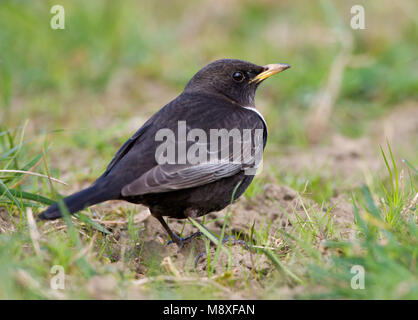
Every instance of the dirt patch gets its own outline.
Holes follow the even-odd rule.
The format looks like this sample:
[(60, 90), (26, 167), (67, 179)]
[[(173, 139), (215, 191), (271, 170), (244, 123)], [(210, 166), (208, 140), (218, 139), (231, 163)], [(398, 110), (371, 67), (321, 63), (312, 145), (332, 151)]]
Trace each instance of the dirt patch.
[(0, 233), (13, 232), (14, 232), (16, 228), (14, 226), (12, 219), (13, 219), (10, 215), (5, 208), (0, 207)]
[(379, 144), (386, 149), (386, 142), (389, 142), (395, 155), (401, 150), (406, 152), (399, 152), (399, 156), (417, 156), (410, 152), (418, 149), (418, 106), (416, 102), (409, 102), (392, 110), (391, 112), (371, 123), (368, 133), (364, 137), (356, 139), (346, 137), (336, 133), (332, 135), (329, 145), (315, 145), (305, 150), (288, 150), (285, 155), (278, 157), (267, 157), (266, 163), (282, 170), (290, 170), (296, 173), (302, 173), (306, 170), (317, 172), (326, 179), (341, 179), (345, 187), (356, 188), (364, 182), (365, 173), (378, 171), (384, 164), (380, 153)]
[[(96, 209), (99, 219), (104, 210), (118, 216), (102, 223), (112, 230), (115, 243), (113, 250), (112, 260), (116, 262), (121, 261), (127, 256), (129, 261), (127, 268), (135, 273), (138, 279), (145, 278), (150, 266), (156, 264), (174, 276), (182, 277), (196, 271), (200, 276), (215, 275), (222, 275), (228, 272), (231, 277), (243, 278), (251, 274), (266, 275), (276, 268), (266, 256), (248, 248), (242, 244), (226, 244), (227, 253), (221, 250), (218, 255), (216, 264), (213, 263), (216, 253), (216, 246), (203, 237), (199, 237), (186, 244), (179, 250), (176, 244), (167, 245), (168, 237), (165, 231), (158, 221), (151, 216), (146, 208), (140, 207), (133, 218), (135, 226), (139, 231), (141, 240), (133, 244), (128, 233), (126, 217), (124, 211), (131, 206), (121, 202), (113, 201), (100, 206), (100, 210)], [(329, 224), (318, 222), (327, 218), (341, 237), (349, 237), (354, 220), (351, 205), (345, 201), (342, 196), (332, 199), (330, 203), (331, 208), (321, 207), (312, 200), (303, 197), (289, 187), (268, 183), (263, 186), (263, 192), (250, 199), (242, 198), (228, 208), (216, 213), (208, 214), (205, 219), (207, 228), (216, 234), (221, 234), (225, 216), (228, 213), (227, 235), (233, 234), (236, 239), (241, 239), (249, 243), (257, 238), (253, 231), (265, 235), (265, 240), (262, 246), (285, 252), (288, 248), (282, 245), (284, 240), (279, 231), (285, 231), (290, 233), (301, 224), (311, 223), (316, 225), (318, 229), (317, 242), (319, 248), (322, 241), (330, 237), (327, 231)], [(184, 237), (191, 235), (198, 230), (185, 220), (168, 219), (168, 223), (173, 230)]]
[(361, 178), (366, 168), (374, 171), (379, 168), (380, 160), (376, 155), (376, 151), (372, 143), (369, 138), (352, 139), (336, 134), (332, 137), (330, 145), (326, 146), (315, 146), (306, 151), (300, 152), (301, 151), (292, 152), (285, 156), (277, 159), (276, 162), (279, 168), (283, 168), (290, 169), (296, 172), (300, 172), (304, 170), (314, 170), (325, 173), (328, 178), (340, 177), (349, 179), (348, 184), (353, 185), (357, 185), (356, 181)]

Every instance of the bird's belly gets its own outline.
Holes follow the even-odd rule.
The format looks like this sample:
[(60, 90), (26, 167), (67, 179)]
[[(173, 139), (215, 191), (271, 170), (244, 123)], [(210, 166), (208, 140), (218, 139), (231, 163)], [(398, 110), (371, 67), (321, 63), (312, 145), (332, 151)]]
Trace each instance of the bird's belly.
[[(242, 195), (252, 181), (254, 176), (244, 174), (244, 171), (239, 174), (216, 181), (212, 183), (197, 187), (170, 192), (147, 194), (137, 197), (128, 197), (124, 200), (135, 203), (140, 203), (148, 207), (154, 215), (168, 216), (173, 218), (182, 219), (187, 218), (186, 212), (193, 212), (193, 216), (202, 216), (211, 212), (221, 210)], [(235, 193), (232, 199), (233, 192), (239, 183), (240, 184)]]

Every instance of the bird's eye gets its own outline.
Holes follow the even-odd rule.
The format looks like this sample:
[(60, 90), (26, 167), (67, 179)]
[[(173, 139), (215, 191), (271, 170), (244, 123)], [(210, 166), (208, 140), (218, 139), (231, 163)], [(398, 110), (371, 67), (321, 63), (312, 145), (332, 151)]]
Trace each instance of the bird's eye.
[(234, 72), (232, 76), (233, 80), (237, 82), (242, 82), (244, 78), (244, 76), (242, 72)]

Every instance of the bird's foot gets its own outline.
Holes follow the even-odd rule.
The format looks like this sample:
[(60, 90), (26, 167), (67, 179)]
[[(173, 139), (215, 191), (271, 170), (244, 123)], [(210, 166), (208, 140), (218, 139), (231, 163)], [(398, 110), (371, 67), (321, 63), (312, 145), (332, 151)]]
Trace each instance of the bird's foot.
[(245, 241), (240, 239), (236, 239), (235, 236), (230, 236), (232, 237), (226, 236), (225, 236), (222, 241), (222, 245), (223, 244), (237, 245), (235, 244), (243, 245), (248, 251), (249, 247), (248, 245)]
[[(231, 235), (233, 236), (225, 236), (222, 240), (222, 244), (239, 245), (241, 245), (245, 247), (245, 249), (249, 250), (249, 246), (248, 245), (245, 241), (240, 239), (236, 239), (235, 236)], [(200, 260), (201, 259), (207, 256), (207, 254), (206, 252), (202, 252), (198, 254), (195, 259), (195, 268), (196, 268)]]
[(201, 232), (197, 232), (185, 238), (180, 237), (174, 234), (174, 235), (172, 238), (172, 240), (168, 241), (166, 245), (167, 246), (173, 243), (177, 244), (179, 250), (182, 248), (185, 243), (188, 243), (195, 238), (203, 234)]

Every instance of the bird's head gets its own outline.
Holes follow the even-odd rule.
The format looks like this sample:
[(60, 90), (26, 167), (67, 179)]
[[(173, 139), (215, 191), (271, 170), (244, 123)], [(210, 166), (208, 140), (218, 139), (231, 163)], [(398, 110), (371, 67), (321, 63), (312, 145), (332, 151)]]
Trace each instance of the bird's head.
[(197, 72), (185, 87), (185, 92), (202, 91), (220, 94), (243, 106), (254, 106), (254, 99), (256, 90), (259, 84), (267, 78), (291, 67), (286, 64), (271, 64), (263, 66), (259, 66), (245, 61), (233, 59), (217, 60), (209, 64)]

